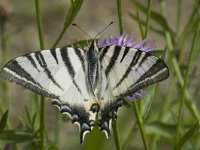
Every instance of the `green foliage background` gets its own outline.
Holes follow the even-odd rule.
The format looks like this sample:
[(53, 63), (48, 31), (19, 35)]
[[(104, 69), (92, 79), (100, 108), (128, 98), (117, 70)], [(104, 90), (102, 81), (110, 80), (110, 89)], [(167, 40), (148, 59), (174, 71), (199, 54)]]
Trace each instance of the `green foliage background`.
[(29, 1), (21, 0), (0, 0), (0, 25), (1, 29), (0, 38), (1, 42), (0, 57), (0, 62), (1, 68), (9, 60), (17, 56), (39, 49), (48, 49), (54, 47), (61, 47), (70, 43), (87, 44), (85, 36), (78, 30), (73, 28), (71, 24), (75, 22), (93, 36), (112, 20), (115, 23), (101, 35), (101, 39), (112, 37), (124, 33), (131, 35), (135, 34), (137, 41), (149, 37), (156, 41), (156, 45), (158, 50), (156, 54), (163, 58), (166, 62), (170, 71), (170, 78), (163, 82), (147, 88), (148, 94), (141, 100), (137, 100), (133, 102), (128, 101), (124, 107), (119, 112), (118, 120), (113, 122), (112, 126), (113, 130), (112, 136), (107, 140), (96, 126), (91, 133), (86, 135), (84, 144), (80, 145), (78, 129), (77, 126), (73, 125), (68, 117), (59, 113), (59, 111), (52, 107), (50, 101), (34, 94), (16, 85), (0, 79), (0, 149), (42, 149), (47, 149), (51, 150), (62, 149), (85, 149), (89, 150), (114, 149), (122, 150), (137, 149), (193, 149), (200, 149), (199, 115), (200, 101), (199, 102), (200, 77), (199, 64), (200, 40), (199, 0), (167, 0), (123, 0), (113, 0), (107, 1), (89, 0), (85, 1), (81, 0), (33, 0)]

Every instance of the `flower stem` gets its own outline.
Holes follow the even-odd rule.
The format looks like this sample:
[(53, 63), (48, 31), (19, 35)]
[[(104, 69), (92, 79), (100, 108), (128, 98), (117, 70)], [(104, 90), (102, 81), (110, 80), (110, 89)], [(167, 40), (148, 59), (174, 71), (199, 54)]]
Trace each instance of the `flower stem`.
[[(42, 18), (40, 10), (40, 5), (39, 0), (35, 0), (36, 15), (37, 19), (38, 32), (39, 36), (40, 48), (43, 49), (44, 49), (45, 45), (44, 47), (44, 38), (42, 28)], [(45, 104), (45, 99), (42, 95), (41, 97), (41, 103), (40, 108), (41, 106), (40, 110), (41, 108), (40, 113), (40, 139), (41, 141), (40, 146), (40, 150), (44, 150), (44, 138), (45, 128), (44, 130), (45, 126), (44, 120)]]
[(117, 120), (114, 118), (114, 114), (112, 114), (112, 126), (114, 138), (116, 147), (117, 150), (121, 150), (121, 146), (119, 136), (119, 132), (117, 126), (118, 128), (117, 124)]
[(149, 149), (148, 146), (146, 138), (143, 124), (143, 120), (140, 114), (139, 113), (137, 105), (137, 103), (135, 100), (132, 104), (134, 113), (137, 120), (140, 131), (142, 138), (145, 150), (148, 150)]
[[(1, 59), (0, 65), (4, 64), (7, 58), (6, 43), (5, 31), (6, 27), (6, 23), (7, 22), (3, 21), (1, 23), (0, 21), (0, 26), (1, 42), (1, 50), (0, 54), (1, 56), (0, 61)], [(10, 106), (10, 102), (9, 89), (7, 82), (2, 81), (1, 84), (3, 90), (2, 94), (3, 92), (3, 99), (7, 100), (6, 101), (7, 108), (8, 107)]]
[(1, 23), (0, 21), (0, 26), (1, 40), (1, 55), (2, 53), (1, 58), (1, 62), (0, 63), (3, 63), (1, 64), (5, 63), (6, 55), (6, 49), (5, 51), (6, 47), (5, 32), (5, 28), (6, 22), (2, 21)]
[(44, 47), (44, 37), (42, 29), (42, 18), (40, 10), (40, 5), (39, 0), (35, 0), (36, 13), (37, 19), (37, 24), (39, 37), (40, 47), (42, 49), (44, 49), (45, 45)]
[(64, 27), (56, 40), (52, 47), (55, 48), (60, 41), (63, 36), (65, 33), (67, 29), (67, 27)]
[(117, 0), (118, 16), (119, 22), (120, 34), (123, 34), (124, 30), (124, 27), (122, 15), (122, 1), (121, 0)]
[(148, 11), (146, 21), (146, 25), (144, 37), (146, 38), (148, 33), (149, 27), (149, 23), (151, 12), (151, 6), (152, 0), (147, 0), (148, 2), (148, 8), (147, 6)]
[(44, 140), (45, 126), (44, 119), (45, 105), (45, 100), (44, 96), (41, 96), (41, 101), (40, 106), (41, 104), (40, 108), (41, 106), (40, 110), (41, 108), (40, 113), (40, 137), (41, 141), (40, 150), (44, 150), (45, 149), (44, 146)]

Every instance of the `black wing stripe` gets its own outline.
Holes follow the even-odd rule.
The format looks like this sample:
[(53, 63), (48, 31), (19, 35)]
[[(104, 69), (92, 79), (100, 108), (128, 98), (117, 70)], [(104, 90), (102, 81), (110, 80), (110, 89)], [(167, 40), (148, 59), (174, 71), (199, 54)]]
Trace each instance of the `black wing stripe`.
[(31, 55), (31, 54), (25, 57), (27, 57), (27, 58), (33, 66), (39, 73), (40, 71), (37, 66), (34, 60)]
[(51, 49), (50, 51), (57, 64), (58, 64), (58, 60), (56, 52), (56, 49)]
[(99, 59), (100, 61), (101, 62), (104, 57), (105, 56), (107, 52), (110, 47), (108, 46), (104, 48), (102, 53), (101, 54)]
[(64, 62), (67, 69), (71, 77), (74, 78), (75, 74), (74, 68), (73, 68), (69, 58), (68, 53), (66, 48), (61, 48), (63, 49), (60, 49), (61, 56), (63, 60), (63, 62)]
[(144, 73), (134, 84), (129, 87), (129, 90), (119, 96), (127, 96), (134, 93), (135, 92), (139, 91), (140, 89), (144, 89), (143, 88), (155, 83), (160, 82), (164, 80), (169, 77), (169, 72), (168, 68), (164, 62), (160, 59), (158, 59), (155, 64), (151, 66), (153, 67), (148, 68), (150, 69)]
[(31, 82), (36, 85), (42, 89), (42, 86), (32, 78), (32, 76), (25, 70), (23, 68), (16, 60), (12, 60), (5, 68), (7, 68), (7, 69), (12, 71), (22, 78), (25, 78), (26, 80)]
[[(158, 82), (162, 80), (163, 76), (161, 76), (159, 75), (154, 78), (151, 77), (153, 76), (158, 72), (164, 69), (165, 68), (167, 68), (164, 62), (160, 59), (159, 58), (153, 66), (152, 64), (152, 67), (146, 72), (137, 80), (135, 84), (138, 84), (148, 78), (152, 80), (154, 81), (152, 82)], [(168, 76), (168, 73), (165, 75)], [(148, 82), (147, 83), (148, 85)]]
[(131, 71), (133, 66), (137, 64), (138, 61), (141, 56), (142, 52), (138, 51), (137, 50), (129, 66), (120, 80), (116, 85), (115, 88), (117, 88), (127, 77)]
[(124, 51), (123, 55), (120, 61), (121, 63), (125, 57), (128, 53), (130, 49), (130, 47), (126, 47)]
[[(23, 65), (27, 65), (25, 64), (20, 64), (18, 60), (19, 60), (19, 58), (15, 60), (12, 60), (7, 64), (6, 65), (0, 72), (0, 76), (8, 80), (31, 90), (41, 95), (46, 96), (52, 98), (58, 99), (60, 97), (52, 93), (50, 93), (44, 89), (42, 85), (33, 78), (30, 72), (28, 72), (24, 69)], [(20, 58), (21, 59), (29, 57), (27, 56), (29, 55), (25, 55)]]
[(74, 49), (76, 54), (78, 57), (82, 65), (82, 68), (85, 73), (85, 69), (84, 58), (79, 49)]
[[(135, 70), (137, 71), (146, 60), (149, 56), (153, 56), (151, 54), (147, 53), (146, 52), (142, 59), (139, 63), (137, 68)], [(143, 51), (143, 53), (144, 53), (144, 52)]]
[(73, 83), (77, 89), (80, 93), (81, 94), (82, 93), (79, 87), (75, 81), (74, 79), (75, 73), (74, 69), (70, 61), (68, 54), (68, 50), (65, 48), (61, 49), (60, 50), (61, 56), (63, 60), (63, 62), (64, 62), (67, 69), (72, 79)]
[(116, 46), (112, 56), (108, 65), (105, 71), (106, 76), (108, 76), (108, 74), (109, 74), (117, 59), (120, 53), (121, 47), (120, 46)]
[(59, 88), (62, 90), (64, 90), (57, 82), (52, 75), (50, 70), (48, 68), (44, 58), (41, 52), (36, 52), (35, 55), (36, 58), (41, 67), (45, 70), (44, 71), (49, 79)]

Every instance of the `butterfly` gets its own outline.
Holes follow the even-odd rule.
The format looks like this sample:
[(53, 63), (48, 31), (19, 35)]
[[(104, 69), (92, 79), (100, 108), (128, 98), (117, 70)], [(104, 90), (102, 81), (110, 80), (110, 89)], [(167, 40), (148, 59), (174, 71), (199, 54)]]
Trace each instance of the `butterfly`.
[(90, 132), (95, 124), (99, 125), (100, 130), (104, 132), (107, 138), (111, 134), (110, 127), (113, 113), (117, 117), (118, 108), (122, 106), (123, 98), (132, 94), (148, 86), (164, 80), (169, 77), (169, 71), (167, 66), (163, 60), (149, 53), (142, 51), (139, 49), (123, 46), (118, 46), (112, 45), (99, 48), (95, 39), (93, 39), (88, 48), (77, 48), (71, 47), (57, 48), (39, 51), (24, 55), (11, 60), (6, 64), (0, 72), (1, 77), (24, 87), (40, 95), (48, 97), (52, 100), (52, 104), (60, 109), (60, 113), (69, 115), (73, 123), (77, 123), (79, 125), (80, 133), (80, 141), (83, 142), (86, 133)]

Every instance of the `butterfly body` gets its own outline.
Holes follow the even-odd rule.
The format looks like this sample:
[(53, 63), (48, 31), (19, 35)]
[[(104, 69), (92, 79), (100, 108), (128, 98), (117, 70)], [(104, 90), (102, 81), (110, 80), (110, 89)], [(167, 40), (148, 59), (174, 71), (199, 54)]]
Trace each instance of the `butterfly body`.
[(122, 99), (147, 86), (165, 80), (169, 75), (169, 71), (164, 61), (150, 54), (134, 48), (121, 46), (108, 46), (99, 48), (93, 39), (88, 50), (84, 50), (79, 48), (66, 47), (40, 51), (24, 55), (16, 58), (7, 63), (0, 72), (0, 76), (12, 82), (14, 82), (41, 95), (51, 98), (53, 105), (58, 107), (61, 113), (69, 115), (73, 123), (77, 123), (79, 125), (81, 142), (82, 142), (86, 133), (90, 132), (95, 124), (98, 124), (101, 131), (105, 132), (107, 138), (110, 134), (110, 125), (113, 114), (116, 119), (118, 108), (122, 106)]
[(98, 54), (98, 48), (95, 42), (93, 40), (91, 45), (92, 46), (90, 46), (88, 51), (86, 52), (88, 71), (87, 70), (88, 75), (87, 78), (88, 76), (87, 82), (88, 80), (88, 84), (90, 88), (89, 88), (91, 91), (96, 100), (99, 100), (99, 97), (97, 96), (99, 91), (101, 80), (102, 79), (101, 76), (101, 67)]

